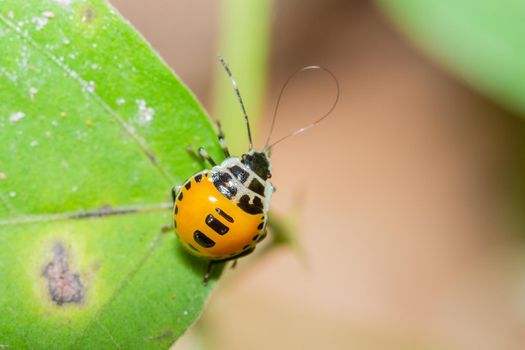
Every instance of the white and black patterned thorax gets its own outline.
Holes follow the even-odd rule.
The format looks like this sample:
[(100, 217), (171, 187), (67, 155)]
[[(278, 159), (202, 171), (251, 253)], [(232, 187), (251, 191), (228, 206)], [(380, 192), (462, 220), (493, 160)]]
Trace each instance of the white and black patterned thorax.
[[(211, 174), (211, 179), (218, 191), (240, 207), (241, 209), (250, 214), (254, 214), (267, 213), (269, 209), (269, 202), (274, 189), (271, 183), (260, 176), (246, 164), (236, 157), (229, 157), (220, 164), (207, 171)], [(268, 159), (268, 172), (270, 169), (270, 164)]]

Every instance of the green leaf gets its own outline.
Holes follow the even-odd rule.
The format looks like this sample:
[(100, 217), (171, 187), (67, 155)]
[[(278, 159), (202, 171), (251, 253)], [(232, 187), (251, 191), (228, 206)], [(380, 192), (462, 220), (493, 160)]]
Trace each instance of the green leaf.
[(525, 1), (516, 0), (481, 1), (477, 0), (380, 0), (381, 7), (413, 40), (473, 86), (501, 103), (525, 116), (525, 27), (524, 23)]
[[(0, 339), (0, 345), (16, 349), (31, 348), (46, 349), (167, 348), (197, 317), (213, 284), (203, 287), (202, 282), (206, 263), (188, 256), (179, 246), (173, 234), (162, 233), (162, 227), (171, 224), (170, 201), (170, 190), (202, 167), (186, 153), (186, 145), (206, 147), (214, 158), (222, 158), (212, 125), (193, 96), (137, 33), (103, 0), (84, 1), (64, 0), (0, 0), (0, 166)], [(81, 212), (100, 213), (100, 209), (129, 211), (128, 215), (115, 215), (79, 218)]]

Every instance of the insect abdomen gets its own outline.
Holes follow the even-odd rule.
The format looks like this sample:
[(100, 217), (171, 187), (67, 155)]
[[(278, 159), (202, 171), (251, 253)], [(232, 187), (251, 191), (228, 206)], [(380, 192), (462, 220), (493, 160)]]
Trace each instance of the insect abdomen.
[[(176, 199), (174, 209), (174, 219), (177, 234), (182, 242), (193, 254), (215, 260), (219, 260), (235, 256), (253, 248), (262, 234), (266, 217), (264, 213), (254, 214), (248, 213), (232, 200), (225, 196), (221, 190), (215, 185), (216, 180), (222, 178), (215, 176), (214, 172), (205, 171), (196, 175), (182, 187)], [(230, 191), (223, 181), (221, 185)]]

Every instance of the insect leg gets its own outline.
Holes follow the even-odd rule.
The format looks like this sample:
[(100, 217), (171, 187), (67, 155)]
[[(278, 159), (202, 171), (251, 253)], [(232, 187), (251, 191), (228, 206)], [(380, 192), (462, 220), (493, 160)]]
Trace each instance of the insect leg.
[(208, 153), (203, 147), (199, 147), (198, 151), (200, 156), (204, 159), (212, 166), (216, 166), (216, 162), (212, 159)]
[(222, 129), (221, 124), (217, 119), (216, 122), (218, 130), (218, 139), (222, 149), (224, 153), (226, 158), (230, 157), (230, 153), (225, 141), (225, 136)]
[(188, 153), (197, 159), (201, 160), (205, 160), (212, 166), (216, 166), (216, 162), (212, 159), (206, 150), (202, 147), (201, 146), (196, 153), (192, 148), (188, 146), (187, 149)]
[(210, 260), (208, 263), (207, 270), (204, 276), (203, 281), (203, 285), (206, 286), (208, 282), (212, 272), (213, 272), (214, 262), (215, 261)]

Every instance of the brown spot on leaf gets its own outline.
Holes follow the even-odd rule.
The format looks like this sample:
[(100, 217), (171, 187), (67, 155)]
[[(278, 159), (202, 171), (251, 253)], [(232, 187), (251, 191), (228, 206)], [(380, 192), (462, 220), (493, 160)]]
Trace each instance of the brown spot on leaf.
[(91, 22), (92, 22), (95, 16), (94, 12), (91, 8), (87, 8), (84, 10), (84, 14), (82, 19), (86, 22), (90, 23)]
[(48, 282), (48, 290), (52, 301), (58, 305), (61, 305), (69, 303), (83, 303), (84, 294), (84, 286), (81, 281), (78, 273), (75, 273), (70, 270), (67, 253), (62, 244), (58, 243), (53, 248), (53, 259), (45, 266), (42, 274)]
[(173, 225), (165, 225), (161, 227), (161, 233), (165, 234), (166, 233), (170, 233), (174, 231), (174, 229)]

